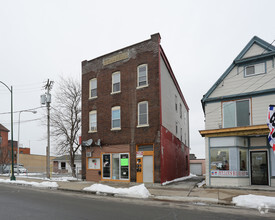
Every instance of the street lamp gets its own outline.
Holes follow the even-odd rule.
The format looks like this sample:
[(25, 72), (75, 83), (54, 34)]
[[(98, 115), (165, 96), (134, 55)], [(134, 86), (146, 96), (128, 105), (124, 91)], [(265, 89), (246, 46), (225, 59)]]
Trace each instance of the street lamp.
[(20, 116), (22, 112), (30, 112), (34, 114), (35, 114), (38, 112), (34, 110), (21, 110), (20, 112), (19, 110), (19, 114), (18, 129), (18, 135), (17, 150), (17, 175), (19, 175), (19, 152), (20, 154), (19, 149), (20, 133)]
[(11, 95), (11, 143), (12, 159), (12, 171), (11, 169), (12, 174), (10, 178), (11, 181), (15, 180), (13, 181), (17, 180), (16, 179), (14, 175), (14, 158), (13, 143), (13, 93), (12, 86), (9, 88), (4, 82), (0, 81), (1, 85), (2, 84), (10, 91)]

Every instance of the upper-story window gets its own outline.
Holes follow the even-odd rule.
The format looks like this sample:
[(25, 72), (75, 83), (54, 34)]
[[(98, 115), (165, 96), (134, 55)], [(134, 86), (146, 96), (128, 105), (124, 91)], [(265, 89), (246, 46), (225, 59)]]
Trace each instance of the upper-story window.
[(259, 63), (257, 64), (256, 64), (245, 66), (245, 76), (249, 76), (261, 74), (266, 72), (265, 65), (265, 63)]
[(148, 86), (148, 75), (147, 64), (143, 64), (143, 65), (138, 66), (137, 71), (138, 72), (137, 77), (137, 87), (143, 87)]
[(112, 93), (115, 93), (120, 92), (121, 88), (120, 72), (116, 72), (112, 74)]
[(239, 100), (237, 101), (223, 102), (223, 127), (226, 128), (232, 127), (249, 126), (250, 124), (250, 109), (249, 100)]
[(97, 96), (97, 78), (94, 78), (90, 80), (90, 98), (96, 98)]
[(175, 109), (177, 113), (178, 107), (178, 102), (177, 95), (175, 95)]
[(92, 110), (89, 114), (89, 132), (96, 132), (97, 130), (97, 112), (95, 109), (93, 112)]
[(112, 130), (121, 129), (121, 119), (120, 106), (116, 106), (112, 108)]
[(182, 118), (182, 104), (180, 102), (180, 118)]
[(149, 125), (148, 120), (148, 103), (149, 102), (146, 101), (138, 103), (138, 126), (147, 126)]

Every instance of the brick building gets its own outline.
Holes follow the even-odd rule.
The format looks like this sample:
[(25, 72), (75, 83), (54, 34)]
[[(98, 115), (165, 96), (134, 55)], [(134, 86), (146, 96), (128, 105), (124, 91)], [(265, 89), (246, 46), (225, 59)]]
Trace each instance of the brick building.
[[(8, 136), (9, 130), (1, 124), (0, 125), (0, 136), (2, 140), (1, 139), (0, 148), (0, 165), (6, 164), (10, 164), (12, 163), (11, 148), (11, 140), (8, 140)], [(13, 141), (14, 155), (14, 161), (15, 165), (17, 162), (18, 141)], [(30, 148), (21, 148), (20, 146), (19, 150), (20, 154), (30, 154)]]
[(163, 182), (189, 175), (189, 109), (160, 43), (160, 34), (153, 34), (150, 39), (91, 60), (82, 62), (82, 171), (82, 179), (97, 181), (103, 180), (108, 181), (155, 182)]

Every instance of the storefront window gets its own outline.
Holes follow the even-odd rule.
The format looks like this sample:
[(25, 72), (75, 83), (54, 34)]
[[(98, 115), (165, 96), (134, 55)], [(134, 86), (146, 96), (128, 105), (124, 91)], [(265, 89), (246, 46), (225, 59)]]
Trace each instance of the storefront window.
[(240, 163), (240, 171), (247, 171), (247, 150), (243, 149), (240, 149), (239, 153)]
[(128, 180), (129, 178), (129, 154), (127, 153), (120, 153), (122, 154), (116, 153), (112, 153), (114, 154), (103, 154), (102, 158), (103, 162), (103, 168), (102, 172), (103, 172), (102, 176), (104, 179), (108, 179), (119, 180), (119, 179)]
[(100, 158), (88, 158), (88, 169), (100, 169)]
[(103, 154), (103, 178), (110, 178), (110, 154)]
[(210, 152), (211, 154), (211, 170), (229, 170), (229, 149), (227, 148), (212, 148)]
[(121, 154), (120, 157), (120, 167), (121, 179), (129, 179), (129, 155), (127, 154)]
[(119, 179), (119, 154), (112, 154), (112, 179)]

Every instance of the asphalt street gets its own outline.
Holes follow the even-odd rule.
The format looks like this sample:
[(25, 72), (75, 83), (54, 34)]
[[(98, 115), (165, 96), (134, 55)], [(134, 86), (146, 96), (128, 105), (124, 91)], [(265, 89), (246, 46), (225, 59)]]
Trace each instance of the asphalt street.
[(120, 220), (148, 219), (152, 220), (157, 219), (220, 219), (226, 220), (229, 219), (261, 219), (264, 217), (267, 219), (274, 219), (274, 213), (268, 213), (263, 216), (257, 210), (251, 210), (225, 207), (211, 206), (203, 204), (196, 204), (198, 205), (179, 203), (172, 203), (164, 201), (155, 201), (138, 199), (120, 198), (107, 197), (80, 193), (63, 192), (56, 190), (49, 190), (4, 184), (0, 184), (0, 219), (37, 219), (41, 220), (48, 219), (64, 219), (68, 220), (73, 219), (116, 219)]

